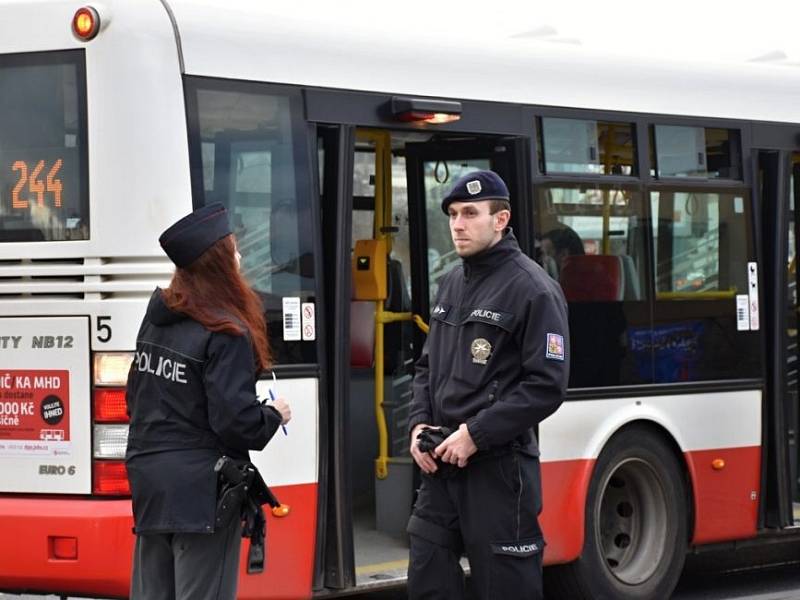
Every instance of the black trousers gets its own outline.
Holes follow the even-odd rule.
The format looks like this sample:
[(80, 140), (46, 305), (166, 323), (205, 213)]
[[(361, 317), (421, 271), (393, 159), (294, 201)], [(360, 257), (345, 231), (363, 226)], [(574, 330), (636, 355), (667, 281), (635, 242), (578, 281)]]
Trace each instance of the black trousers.
[(237, 522), (212, 534), (178, 533), (150, 534), (137, 535), (134, 556), (130, 600), (235, 600), (238, 581), (238, 570), (241, 540), (241, 522)]
[(409, 522), (410, 556), (408, 575), (408, 595), (411, 600), (462, 600), (465, 593), (464, 575), (459, 562), (462, 552), (467, 554), (471, 572), (470, 586), (473, 597), (483, 600), (539, 600), (543, 599), (542, 582), (542, 556), (544, 543), (537, 517), (541, 509), (540, 467), (538, 459), (515, 450), (499, 456), (474, 457), (466, 468), (455, 470), (451, 477), (422, 475), (422, 484)]

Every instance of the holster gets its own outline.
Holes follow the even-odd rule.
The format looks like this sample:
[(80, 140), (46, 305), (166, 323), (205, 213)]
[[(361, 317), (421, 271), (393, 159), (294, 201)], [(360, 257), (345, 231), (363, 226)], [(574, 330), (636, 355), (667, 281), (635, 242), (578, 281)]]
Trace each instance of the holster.
[(215, 522), (217, 528), (224, 528), (234, 523), (237, 518), (243, 521), (242, 536), (250, 539), (247, 570), (248, 574), (263, 572), (266, 555), (265, 551), (266, 521), (262, 508), (262, 504), (268, 504), (272, 507), (280, 506), (280, 503), (266, 484), (255, 466), (248, 462), (236, 461), (224, 455), (217, 462), (213, 470), (218, 474), (218, 492)]

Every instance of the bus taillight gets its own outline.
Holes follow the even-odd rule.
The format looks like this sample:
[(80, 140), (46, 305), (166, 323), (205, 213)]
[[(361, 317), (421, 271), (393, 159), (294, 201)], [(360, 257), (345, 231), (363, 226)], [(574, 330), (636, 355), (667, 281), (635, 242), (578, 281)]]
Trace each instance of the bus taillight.
[(124, 461), (95, 461), (93, 465), (93, 494), (98, 495), (130, 495), (130, 487)]
[(125, 397), (125, 387), (128, 372), (134, 355), (129, 352), (109, 353), (94, 354), (93, 367), (93, 479), (92, 490), (95, 495), (115, 496), (120, 495), (131, 495), (124, 462), (129, 429)]
[(105, 388), (100, 388), (93, 391), (94, 419), (96, 423), (125, 423), (129, 421), (127, 410), (125, 395), (125, 389)]

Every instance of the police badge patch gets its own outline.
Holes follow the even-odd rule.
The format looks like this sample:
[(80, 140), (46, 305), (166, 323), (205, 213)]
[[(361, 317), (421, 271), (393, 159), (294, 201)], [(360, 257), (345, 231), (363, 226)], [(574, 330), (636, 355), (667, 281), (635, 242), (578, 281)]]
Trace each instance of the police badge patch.
[(547, 333), (546, 346), (546, 358), (549, 359), (563, 361), (565, 360), (564, 339), (561, 335), (553, 333)]
[(478, 180), (475, 180), (467, 182), (466, 187), (469, 194), (474, 195), (480, 193), (482, 189), (481, 182)]
[(472, 356), (473, 363), (484, 365), (487, 364), (488, 358), (490, 357), (492, 349), (491, 343), (487, 340), (483, 338), (476, 338), (472, 343), (470, 348)]

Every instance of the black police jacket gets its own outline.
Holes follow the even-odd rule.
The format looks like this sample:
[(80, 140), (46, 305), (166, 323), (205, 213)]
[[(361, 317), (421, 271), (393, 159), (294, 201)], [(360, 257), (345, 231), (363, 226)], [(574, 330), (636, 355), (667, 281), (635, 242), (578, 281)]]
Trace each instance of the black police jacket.
[(130, 422), (126, 461), (132, 494), (135, 529), (137, 533), (187, 532), (210, 533), (214, 530), (217, 479), (212, 467), (223, 454), (247, 461), (248, 450), (262, 450), (282, 422), (278, 410), (259, 404), (255, 391), (256, 372), (254, 355), (249, 337), (210, 331), (193, 319), (170, 310), (163, 302), (161, 290), (157, 289), (151, 298), (137, 338), (136, 353), (128, 378), (126, 398)]
[(457, 428), (464, 422), (479, 452), (502, 447), (517, 442), (538, 457), (538, 446), (531, 428), (555, 411), (563, 399), (569, 376), (569, 338), (566, 302), (560, 287), (539, 265), (521, 252), (510, 228), (498, 243), (486, 250), (464, 260), (443, 279), (431, 312), (431, 329), (416, 366), (413, 397), (408, 426), (410, 432), (419, 423)]

